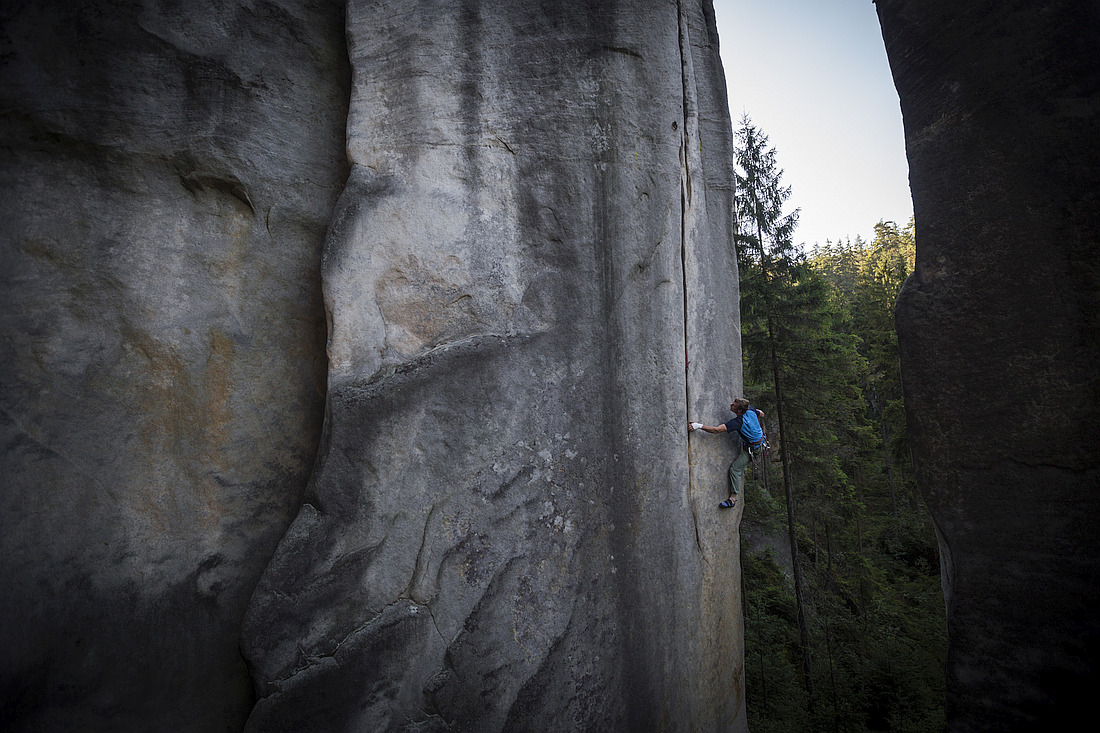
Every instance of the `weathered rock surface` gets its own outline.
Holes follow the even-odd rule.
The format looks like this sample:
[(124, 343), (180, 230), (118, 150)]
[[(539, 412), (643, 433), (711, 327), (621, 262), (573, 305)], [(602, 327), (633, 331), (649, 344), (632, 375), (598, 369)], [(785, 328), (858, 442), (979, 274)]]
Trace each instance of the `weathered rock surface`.
[(720, 415), (740, 385), (736, 267), (729, 233), (731, 132), (714, 28), (708, 2), (406, 2), (349, 4), (348, 33), (354, 80), (348, 129), (352, 170), (326, 244), (323, 277), (330, 319), (328, 412), (320, 457), (301, 513), (286, 534), (253, 599), (242, 638), (260, 697), (249, 723), (250, 730), (517, 729), (557, 730), (744, 729), (736, 516), (717, 513), (730, 447), (718, 439), (689, 444), (684, 428), (688, 415)]
[[(716, 513), (731, 446), (715, 439), (688, 446), (686, 417), (718, 416), (740, 387), (736, 271), (728, 225), (731, 134), (709, 2), (353, 2), (348, 10), (329, 1), (64, 3), (59, 0), (4, 8), (0, 81), (3, 382), (2, 634), (0, 668), (4, 725), (17, 730), (229, 730), (241, 728), (258, 692), (252, 730), (365, 729), (405, 725), (548, 729), (683, 727), (744, 730), (736, 516)], [(243, 636), (254, 689), (237, 645), (244, 608), (268, 560)], [(306, 503), (293, 521), (317, 449), (327, 382), (324, 434)], [(329, 313), (328, 371), (324, 374), (324, 307)]]
[(325, 383), (324, 325), (319, 258), (327, 224), (347, 174), (344, 129), (350, 83), (341, 4), (329, 2), (66, 2), (4, 3), (0, 76), (0, 425), (3, 441), (0, 523), (0, 726), (6, 730), (240, 730), (252, 705), (252, 686), (237, 643), (244, 607), (276, 544), (298, 509), (321, 432)]
[(1100, 12), (1096, 3), (972, 2), (877, 0), (886, 46), (902, 104), (916, 220), (917, 266), (899, 301), (897, 316), (914, 461), (939, 533), (948, 619), (948, 712), (951, 731), (1066, 730), (1091, 717), (1100, 651), (1100, 385), (1100, 54)]

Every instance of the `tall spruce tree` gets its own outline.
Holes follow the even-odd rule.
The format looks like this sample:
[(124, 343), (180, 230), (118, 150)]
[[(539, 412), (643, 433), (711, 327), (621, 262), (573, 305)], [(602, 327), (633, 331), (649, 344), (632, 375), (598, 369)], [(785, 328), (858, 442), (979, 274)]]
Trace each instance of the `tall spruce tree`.
[[(798, 221), (798, 210), (785, 214), (783, 208), (790, 195), (790, 187), (783, 187), (774, 148), (770, 147), (768, 138), (745, 115), (736, 134), (735, 161), (736, 165), (735, 232), (741, 281), (743, 347), (751, 377), (758, 383), (770, 383), (778, 424), (779, 449), (787, 511), (788, 539), (791, 551), (803, 676), (811, 710), (813, 705), (813, 676), (808, 624), (805, 611), (802, 571), (799, 560), (796, 517), (785, 417), (787, 405), (783, 397), (784, 382), (779, 365), (780, 341), (789, 299), (799, 296), (790, 288), (793, 260), (793, 233)], [(762, 368), (761, 359), (771, 368)]]
[[(866, 365), (857, 351), (857, 340), (844, 325), (848, 313), (833, 306), (828, 283), (792, 244), (799, 211), (783, 211), (790, 194), (767, 137), (745, 117), (737, 133), (736, 158), (738, 188), (736, 218), (742, 300), (742, 334), (747, 377), (762, 392), (760, 402), (774, 409), (777, 420), (779, 457), (783, 482), (803, 671), (809, 705), (813, 709), (815, 672), (811, 652), (811, 626), (829, 629), (828, 603), (810, 600), (799, 544), (809, 543), (814, 561), (814, 573), (829, 579), (836, 575), (832, 557), (838, 554), (837, 539), (852, 518), (858, 519), (859, 503), (849, 476), (865, 463), (871, 440), (859, 387)], [(828, 667), (833, 668), (831, 635), (825, 634)], [(800, 541), (800, 514), (810, 534)], [(823, 585), (837, 585), (828, 579)]]
[(815, 245), (809, 258), (812, 265), (832, 287), (835, 301), (839, 303), (849, 303), (854, 299), (857, 279), (865, 257), (867, 245), (858, 234), (854, 240), (847, 238), (833, 242), (827, 239), (824, 245)]
[[(908, 231), (882, 221), (871, 244), (858, 238), (817, 247), (807, 260), (749, 216), (766, 208), (748, 200), (740, 208), (739, 234), (746, 385), (760, 407), (783, 418), (778, 440), (788, 498), (788, 536), (794, 526), (793, 564), (762, 549), (767, 543), (749, 539), (755, 550), (742, 545), (749, 711), (753, 729), (766, 733), (836, 730), (880, 730), (915, 731), (943, 729), (942, 675), (944, 631), (934, 540), (928, 518), (889, 498), (889, 480), (895, 472), (899, 488), (911, 486), (908, 463), (896, 451), (905, 444), (899, 399), (890, 397), (898, 381), (892, 311), (898, 288), (912, 265)], [(784, 512), (760, 483), (749, 487), (744, 518), (752, 537), (765, 537)], [(818, 698), (806, 716), (811, 689), (804, 685), (807, 665)], [(741, 165), (741, 198), (748, 199), (750, 170)], [(759, 130), (746, 130), (738, 142), (760, 141)], [(809, 660), (799, 652), (809, 640), (814, 652)], [(799, 597), (789, 585), (797, 568)], [(765, 193), (785, 190), (780, 186), (758, 186)]]

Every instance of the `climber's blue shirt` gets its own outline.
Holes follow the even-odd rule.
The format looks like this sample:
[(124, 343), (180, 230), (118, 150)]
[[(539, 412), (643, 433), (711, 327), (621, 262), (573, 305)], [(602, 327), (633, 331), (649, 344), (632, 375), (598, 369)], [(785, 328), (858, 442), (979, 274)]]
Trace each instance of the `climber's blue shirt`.
[(728, 433), (739, 432), (744, 439), (750, 444), (758, 442), (764, 438), (758, 415), (751, 406), (743, 415), (736, 416), (725, 424)]

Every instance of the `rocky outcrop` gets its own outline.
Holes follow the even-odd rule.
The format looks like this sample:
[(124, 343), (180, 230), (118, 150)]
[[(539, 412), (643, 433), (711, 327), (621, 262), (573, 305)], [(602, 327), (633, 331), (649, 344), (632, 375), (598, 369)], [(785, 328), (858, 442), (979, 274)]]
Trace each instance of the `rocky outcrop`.
[(350, 78), (343, 32), (343, 4), (324, 2), (193, 2), (71, 2), (4, 3), (0, 72), (0, 371), (0, 428), (3, 438), (0, 526), (0, 719), (5, 730), (224, 730), (242, 727), (252, 705), (252, 684), (239, 651), (240, 618), (275, 545), (298, 510), (321, 432), (325, 388), (324, 315), (320, 287), (320, 254), (326, 228), (347, 174), (343, 138)]
[(902, 105), (916, 219), (917, 265), (899, 300), (897, 318), (914, 463), (939, 534), (948, 622), (948, 715), (952, 731), (1070, 729), (1090, 714), (1100, 648), (1100, 532), (1100, 419), (1097, 368), (1100, 358), (1100, 136), (1100, 22), (1095, 3), (971, 2), (876, 0), (886, 45)]
[(249, 730), (540, 729), (648, 730), (671, 723), (689, 728), (744, 729), (736, 517), (717, 513), (729, 448), (715, 441), (689, 447), (684, 428), (688, 415), (716, 415), (739, 385), (736, 266), (729, 234), (731, 135), (712, 17), (695, 2), (465, 3), (455, 6), (410, 1), (349, 4), (348, 37), (354, 80), (348, 130), (352, 170), (325, 249), (323, 277), (330, 320), (327, 418), (321, 453), (303, 508), (281, 543), (248, 609), (243, 643), (260, 695)]
[(688, 416), (718, 418), (740, 386), (736, 265), (729, 232), (731, 133), (710, 2), (350, 2), (311, 0), (83, 3), (53, 1), (5, 7), (0, 68), (2, 320), (3, 525), (0, 535), (2, 719), (15, 730), (235, 730), (263, 730), (370, 730), (404, 726), (476, 729), (744, 729), (737, 514), (718, 514), (731, 447), (684, 434)]

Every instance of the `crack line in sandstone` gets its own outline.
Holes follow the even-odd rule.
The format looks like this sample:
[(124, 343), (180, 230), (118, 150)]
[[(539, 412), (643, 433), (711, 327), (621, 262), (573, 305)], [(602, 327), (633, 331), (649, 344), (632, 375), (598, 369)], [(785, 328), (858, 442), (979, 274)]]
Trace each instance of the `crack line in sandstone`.
[[(687, 148), (689, 119), (690, 115), (688, 93), (689, 74), (688, 65), (690, 60), (685, 57), (685, 33), (682, 0), (677, 0), (678, 38), (681, 62), (683, 125), (680, 135), (681, 191), (681, 268), (683, 303), (683, 334), (685, 369), (684, 381), (685, 395), (685, 422), (690, 420), (691, 403), (689, 373), (690, 362), (688, 357), (689, 329), (687, 259), (687, 220), (690, 203), (690, 177)], [(691, 451), (690, 432), (686, 441), (688, 473), (688, 501), (692, 514), (696, 543), (705, 563), (710, 564), (702, 547), (693, 493), (693, 469)]]
[(424, 604), (423, 608), (427, 611), (436, 632), (444, 646), (445, 650), (449, 648), (450, 644), (444, 636), (438, 626), (438, 623), (434, 615), (434, 612), (428, 604)]
[(305, 663), (284, 676), (271, 681), (271, 685), (286, 682), (300, 674), (309, 670), (328, 660), (339, 666), (339, 662), (336, 657), (343, 645), (354, 636), (378, 624), (379, 620), (392, 608), (402, 603), (411, 604), (416, 608), (427, 607), (405, 598), (399, 598), (385, 606), (377, 613), (369, 619), (353, 629), (341, 638), (329, 652), (311, 654), (301, 647), (301, 643), (297, 644), (299, 651), (304, 658)]

